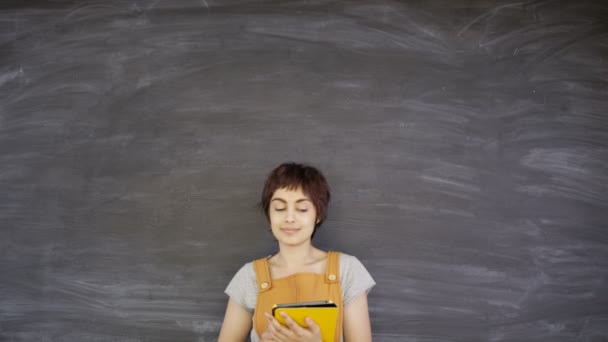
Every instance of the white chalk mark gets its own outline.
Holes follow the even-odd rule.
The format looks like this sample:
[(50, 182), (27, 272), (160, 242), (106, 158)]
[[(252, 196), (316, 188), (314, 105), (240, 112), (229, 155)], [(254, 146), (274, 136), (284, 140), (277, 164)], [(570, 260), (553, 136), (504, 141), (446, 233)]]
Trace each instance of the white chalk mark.
[(469, 192), (474, 192), (479, 193), (480, 191), (478, 187), (460, 182), (459, 182), (445, 178), (438, 177), (426, 175), (422, 175), (421, 178), (428, 181), (438, 184), (455, 187)]
[(132, 9), (137, 12), (139, 12), (137, 13), (141, 12), (141, 10), (137, 4), (138, 3), (134, 3), (132, 6)]
[(3, 75), (0, 75), (0, 86), (18, 77), (24, 76), (23, 75), (23, 68), (20, 68), (19, 70), (12, 72), (7, 73)]
[(67, 14), (64, 18), (64, 21), (68, 21), (71, 17), (80, 12), (87, 9), (94, 8), (107, 8), (116, 10), (120, 11), (120, 8), (113, 6), (95, 4), (91, 4), (91, 5), (84, 6), (76, 9)]
[(497, 7), (489, 11), (482, 14), (475, 18), (461, 29), (457, 34), (459, 37), (465, 32), (472, 26), (476, 23), (485, 18), (490, 18), (494, 16), (501, 10), (505, 8), (512, 7), (520, 6), (526, 4), (522, 2), (518, 2), (516, 3), (508, 4), (500, 6)]
[(393, 13), (404, 18), (408, 18), (407, 22), (411, 24), (413, 26), (418, 30), (427, 35), (433, 38), (438, 39), (437, 35), (433, 32), (427, 29), (416, 24), (413, 20), (409, 20), (410, 18), (392, 8), (389, 7), (392, 12)]
[(423, 27), (421, 27), (417, 25), (414, 23), (412, 23), (413, 26), (420, 31), (429, 36), (435, 39), (438, 39), (437, 35), (433, 32)]
[(146, 8), (146, 10), (149, 10), (154, 8), (161, 0), (156, 0), (158, 1), (153, 2), (151, 5)]
[(595, 29), (591, 31), (585, 32), (565, 41), (561, 44), (544, 49), (538, 56), (528, 63), (528, 65), (540, 64), (546, 60), (562, 53), (571, 47), (582, 43), (589, 40), (599, 40), (608, 35), (601, 29)]
[(370, 29), (380, 33), (389, 37), (390, 40), (397, 45), (398, 45), (406, 49), (409, 47), (398, 40), (401, 38), (398, 36), (382, 30), (374, 28), (370, 28)]

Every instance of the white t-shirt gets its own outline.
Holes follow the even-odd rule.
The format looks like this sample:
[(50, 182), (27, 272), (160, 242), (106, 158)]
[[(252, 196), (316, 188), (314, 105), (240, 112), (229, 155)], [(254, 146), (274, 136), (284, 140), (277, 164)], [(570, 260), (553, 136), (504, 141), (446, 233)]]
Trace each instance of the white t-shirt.
[[(343, 306), (347, 305), (354, 299), (365, 292), (368, 293), (376, 283), (363, 265), (356, 257), (341, 253), (339, 262), (341, 291), (342, 291)], [(255, 270), (252, 261), (242, 267), (235, 275), (224, 292), (228, 295), (247, 311), (253, 314), (256, 304), (258, 291)], [(251, 332), (251, 342), (257, 342), (260, 340), (254, 327)]]

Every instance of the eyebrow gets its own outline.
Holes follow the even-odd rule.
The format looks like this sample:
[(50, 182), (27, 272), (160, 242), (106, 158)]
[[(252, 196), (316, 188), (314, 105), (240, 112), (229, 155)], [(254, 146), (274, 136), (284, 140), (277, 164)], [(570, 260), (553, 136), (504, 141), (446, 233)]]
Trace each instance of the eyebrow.
[[(300, 203), (305, 201), (312, 202), (312, 201), (306, 198), (302, 198), (295, 201), (296, 203)], [(287, 201), (281, 198), (275, 198), (271, 200), (271, 202), (275, 201), (279, 201), (285, 203), (287, 203)]]

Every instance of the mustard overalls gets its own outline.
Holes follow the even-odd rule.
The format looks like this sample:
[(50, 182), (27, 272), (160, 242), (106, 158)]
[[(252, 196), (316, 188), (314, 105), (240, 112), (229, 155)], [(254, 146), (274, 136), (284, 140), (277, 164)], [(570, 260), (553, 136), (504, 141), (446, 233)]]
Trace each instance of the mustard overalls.
[(254, 327), (259, 337), (268, 329), (268, 322), (263, 312), (271, 313), (273, 304), (330, 300), (338, 306), (338, 322), (335, 334), (335, 341), (340, 342), (342, 335), (343, 311), (339, 272), (339, 252), (329, 251), (327, 261), (327, 266), (325, 274), (309, 273), (298, 273), (276, 279), (271, 279), (267, 258), (258, 259), (253, 262), (257, 280), (258, 292), (256, 307), (254, 313)]

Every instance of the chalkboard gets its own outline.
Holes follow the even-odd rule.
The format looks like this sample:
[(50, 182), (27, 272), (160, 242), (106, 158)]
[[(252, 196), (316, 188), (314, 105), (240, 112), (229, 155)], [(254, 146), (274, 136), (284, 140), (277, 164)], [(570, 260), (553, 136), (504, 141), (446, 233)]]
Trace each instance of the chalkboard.
[(296, 161), (314, 164), (326, 174), (333, 191), (328, 220), (314, 239), (319, 247), (357, 255), (378, 282), (368, 297), (374, 341), (608, 341), (608, 20), (608, 4), (604, 1), (318, 1), (228, 1), (210, 0), (56, 1), (3, 1), (0, 12), (0, 341), (215, 341), (228, 299), (223, 291), (235, 272), (246, 262), (277, 251), (266, 222), (256, 206), (266, 174), (281, 162)]

